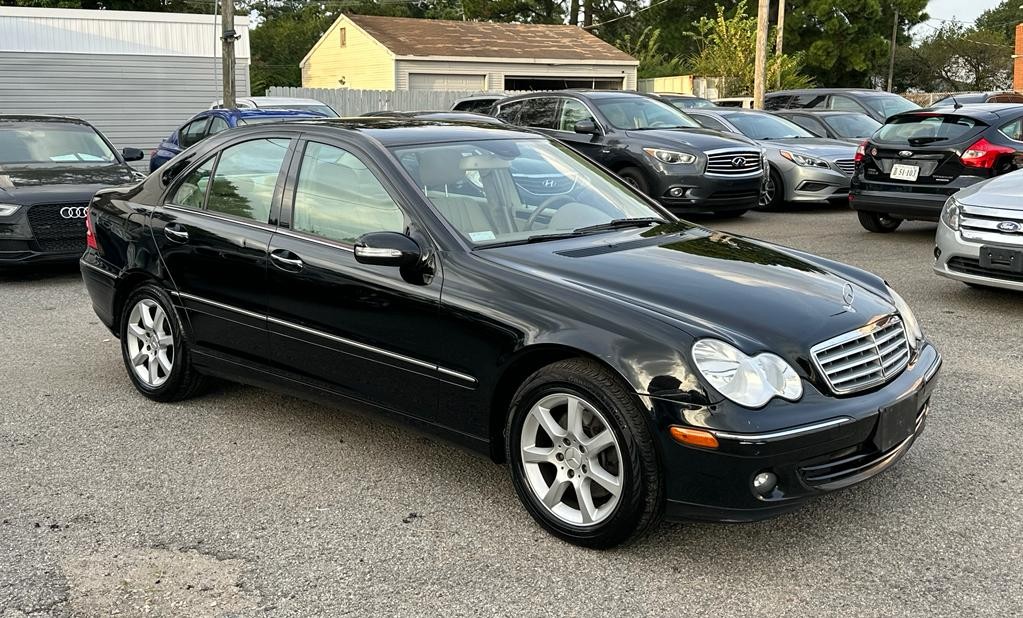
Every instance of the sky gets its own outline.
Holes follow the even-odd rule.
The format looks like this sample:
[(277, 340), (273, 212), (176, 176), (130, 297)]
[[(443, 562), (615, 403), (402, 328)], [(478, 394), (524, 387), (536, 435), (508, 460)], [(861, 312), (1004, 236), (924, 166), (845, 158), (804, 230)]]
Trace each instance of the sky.
[(956, 19), (964, 21), (973, 21), (984, 11), (995, 7), (1000, 4), (1000, 0), (932, 0), (928, 3), (926, 11), (932, 18), (949, 19)]

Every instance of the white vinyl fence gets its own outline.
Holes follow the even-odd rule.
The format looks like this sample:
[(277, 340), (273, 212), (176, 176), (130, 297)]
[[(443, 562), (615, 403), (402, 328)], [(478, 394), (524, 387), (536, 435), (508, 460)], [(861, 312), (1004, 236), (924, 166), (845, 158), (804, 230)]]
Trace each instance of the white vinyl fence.
[(329, 105), (343, 117), (356, 116), (369, 112), (388, 110), (395, 111), (439, 111), (448, 110), (455, 101), (464, 97), (481, 94), (479, 91), (383, 90), (332, 89), (288, 87), (272, 87), (266, 90), (266, 96), (309, 98), (318, 100)]

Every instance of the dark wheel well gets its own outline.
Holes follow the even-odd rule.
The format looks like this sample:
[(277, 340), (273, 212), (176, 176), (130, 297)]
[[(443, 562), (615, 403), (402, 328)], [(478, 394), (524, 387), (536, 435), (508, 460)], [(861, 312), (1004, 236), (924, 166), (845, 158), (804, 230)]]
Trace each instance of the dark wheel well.
[(154, 277), (148, 273), (142, 272), (129, 272), (121, 277), (118, 281), (115, 291), (113, 306), (113, 316), (114, 322), (113, 329), (115, 333), (120, 333), (120, 320), (124, 302), (138, 286), (147, 281), (157, 281)]
[(512, 397), (525, 380), (535, 372), (546, 366), (559, 361), (575, 358), (586, 358), (601, 364), (628, 384), (627, 380), (617, 370), (598, 358), (578, 349), (554, 345), (543, 345), (526, 351), (513, 361), (500, 377), (495, 388), (491, 399), (489, 428), (491, 449), (491, 458), (498, 463), (503, 463), (505, 458), (503, 430), (505, 426)]

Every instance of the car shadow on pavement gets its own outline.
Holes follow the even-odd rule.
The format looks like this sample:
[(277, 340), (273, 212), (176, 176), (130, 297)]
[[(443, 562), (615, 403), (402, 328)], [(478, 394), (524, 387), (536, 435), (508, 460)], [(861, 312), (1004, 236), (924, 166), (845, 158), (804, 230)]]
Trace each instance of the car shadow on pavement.
[(80, 271), (77, 261), (74, 262), (25, 266), (0, 266), (0, 283), (16, 283), (49, 279), (72, 278), (80, 278)]

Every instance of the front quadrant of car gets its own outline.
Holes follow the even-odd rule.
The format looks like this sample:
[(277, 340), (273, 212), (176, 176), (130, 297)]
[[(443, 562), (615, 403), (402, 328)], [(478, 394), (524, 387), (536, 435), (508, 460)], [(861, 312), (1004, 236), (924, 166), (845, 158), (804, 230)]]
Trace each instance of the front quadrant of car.
[(172, 179), (156, 173), (129, 191), (102, 191), (93, 203), (90, 244), (81, 265), (97, 315), (118, 335), (129, 383), (150, 400), (171, 401), (196, 395), (206, 374), (264, 386), (408, 424), (505, 463), (524, 509), (544, 530), (571, 543), (604, 549), (640, 537), (663, 519), (751, 520), (776, 515), (824, 492), (849, 487), (883, 472), (905, 455), (924, 428), (941, 361), (904, 299), (875, 275), (800, 252), (683, 222), (562, 142), (509, 127), (362, 117), (349, 121), (269, 124), (217, 135), (185, 152), (189, 163)]

